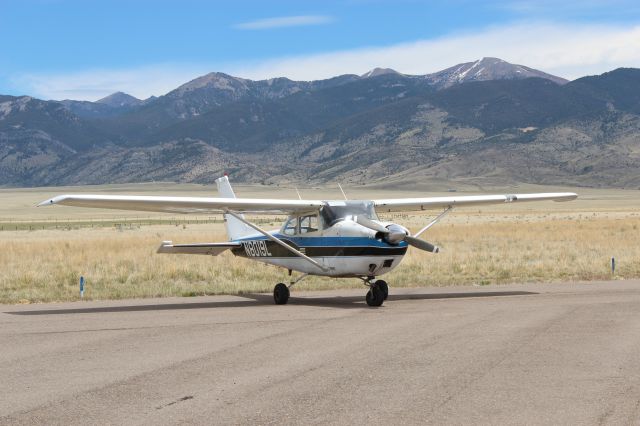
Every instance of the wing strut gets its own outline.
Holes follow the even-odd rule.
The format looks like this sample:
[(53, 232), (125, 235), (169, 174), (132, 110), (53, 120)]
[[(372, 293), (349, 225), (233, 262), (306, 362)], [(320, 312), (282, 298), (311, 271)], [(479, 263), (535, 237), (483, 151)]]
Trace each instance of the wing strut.
[(270, 234), (259, 227), (243, 218), (240, 214), (230, 210), (226, 210), (225, 213), (229, 214), (250, 227), (254, 229), (263, 235), (267, 238), (276, 243), (300, 257), (306, 260), (319, 268), (323, 271), (328, 271), (329, 269), (313, 259), (307, 256), (298, 250), (292, 247), (280, 239)]
[(415, 234), (413, 237), (416, 238), (421, 234), (437, 223), (439, 221), (448, 213), (453, 209), (453, 205), (449, 205), (446, 209), (428, 224)]

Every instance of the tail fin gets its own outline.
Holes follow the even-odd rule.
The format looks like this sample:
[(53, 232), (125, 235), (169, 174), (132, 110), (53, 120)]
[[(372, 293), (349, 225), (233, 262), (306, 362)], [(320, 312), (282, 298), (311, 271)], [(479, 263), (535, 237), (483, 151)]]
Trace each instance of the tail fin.
[[(254, 230), (233, 216), (225, 214), (224, 217), (227, 234), (230, 240), (235, 240), (254, 233)], [(216, 179), (216, 183), (220, 198), (236, 198), (235, 194), (230, 184), (227, 175)], [(240, 216), (244, 218), (244, 214)]]

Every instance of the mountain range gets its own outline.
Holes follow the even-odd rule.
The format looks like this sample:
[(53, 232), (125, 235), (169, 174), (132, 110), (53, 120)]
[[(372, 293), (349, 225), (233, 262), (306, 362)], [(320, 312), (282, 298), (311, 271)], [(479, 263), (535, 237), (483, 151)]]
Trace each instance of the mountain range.
[(290, 182), (319, 183), (337, 181), (350, 184), (379, 183), (454, 182), (511, 184), (519, 182), (589, 186), (640, 188), (640, 69), (624, 68), (571, 81), (521, 65), (512, 64), (496, 58), (485, 58), (426, 75), (407, 75), (381, 67), (361, 75), (350, 74), (319, 81), (294, 81), (284, 78), (255, 81), (215, 72), (201, 76), (162, 96), (141, 100), (120, 91), (95, 102), (69, 100), (47, 101), (27, 96), (0, 96), (0, 186), (30, 186), (165, 181), (209, 183), (226, 171), (236, 180), (268, 184)]

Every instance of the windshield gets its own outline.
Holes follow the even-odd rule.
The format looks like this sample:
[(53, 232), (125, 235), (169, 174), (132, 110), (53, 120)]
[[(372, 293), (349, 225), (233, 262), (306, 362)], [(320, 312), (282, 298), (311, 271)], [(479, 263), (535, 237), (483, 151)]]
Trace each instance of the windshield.
[(324, 205), (320, 211), (324, 222), (329, 226), (349, 216), (363, 215), (369, 219), (378, 220), (375, 210), (373, 201), (345, 201), (341, 202), (333, 201)]

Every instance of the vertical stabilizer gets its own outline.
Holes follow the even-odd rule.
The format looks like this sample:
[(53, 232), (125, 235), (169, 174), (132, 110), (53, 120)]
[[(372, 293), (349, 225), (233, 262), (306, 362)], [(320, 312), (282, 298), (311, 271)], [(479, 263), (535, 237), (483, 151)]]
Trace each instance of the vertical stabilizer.
[[(228, 236), (230, 240), (235, 240), (255, 233), (255, 231), (251, 228), (236, 218), (228, 214), (224, 214), (225, 225)], [(217, 189), (221, 198), (236, 198), (235, 194), (230, 184), (227, 175), (216, 179)], [(244, 214), (240, 216), (244, 218)]]

